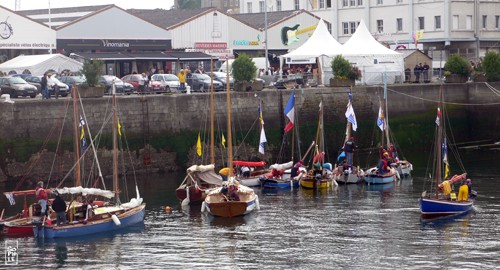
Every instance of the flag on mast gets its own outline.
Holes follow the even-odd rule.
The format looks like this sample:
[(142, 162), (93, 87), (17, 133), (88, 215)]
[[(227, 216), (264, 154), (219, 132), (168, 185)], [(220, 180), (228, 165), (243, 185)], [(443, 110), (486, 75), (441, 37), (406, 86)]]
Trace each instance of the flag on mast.
[(197, 147), (197, 152), (198, 156), (202, 156), (202, 147), (200, 133), (198, 134)]
[(225, 146), (226, 140), (223, 133), (222, 132), (222, 136), (221, 143), (224, 149), (226, 148), (226, 144)]
[(264, 146), (267, 141), (264, 129), (264, 126), (262, 126), (260, 137), (259, 149), (259, 153), (264, 154)]
[(377, 125), (381, 130), (382, 131), (386, 130), (385, 129), (385, 119), (382, 108), (380, 105), (379, 110), (377, 122)]
[(356, 118), (351, 102), (349, 102), (347, 107), (347, 111), (346, 111), (345, 115), (347, 119), (352, 125), (352, 128), (355, 132), (357, 129), (357, 123)]
[(286, 115), (289, 120), (284, 130), (286, 134), (288, 132), (294, 127), (294, 119), (295, 111), (294, 106), (295, 102), (294, 95), (294, 90), (293, 90), (291, 95), (285, 108), (284, 113)]

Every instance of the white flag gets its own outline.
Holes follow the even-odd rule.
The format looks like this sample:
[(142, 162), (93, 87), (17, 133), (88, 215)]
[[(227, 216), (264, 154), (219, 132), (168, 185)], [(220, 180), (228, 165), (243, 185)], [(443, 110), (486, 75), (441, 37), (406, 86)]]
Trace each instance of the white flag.
[(264, 154), (264, 145), (267, 141), (266, 136), (264, 130), (264, 126), (262, 126), (260, 137), (259, 149), (259, 153)]
[(349, 102), (347, 110), (345, 114), (345, 115), (348, 120), (348, 121), (352, 123), (352, 127), (355, 132), (357, 128), (357, 123), (355, 114), (352, 106), (350, 102)]

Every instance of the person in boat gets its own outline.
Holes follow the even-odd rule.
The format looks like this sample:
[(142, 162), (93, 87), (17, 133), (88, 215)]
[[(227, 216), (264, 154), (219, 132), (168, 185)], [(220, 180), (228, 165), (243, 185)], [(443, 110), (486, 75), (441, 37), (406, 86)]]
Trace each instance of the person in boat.
[(43, 187), (43, 181), (39, 181), (35, 190), (36, 199), (38, 200), (41, 207), (41, 215), (47, 215), (47, 205), (48, 195)]
[(294, 164), (293, 168), (291, 170), (291, 178), (295, 177), (299, 175), (299, 172), (298, 174), (300, 167), (304, 166), (303, 165), (303, 160), (299, 160), (298, 162)]
[(388, 172), (389, 172), (388, 167), (388, 161), (389, 155), (386, 151), (383, 155), (383, 159), (382, 157), (379, 162), (377, 167), (379, 175), (380, 174), (384, 174)]
[(236, 185), (230, 185), (229, 188), (229, 200), (232, 201), (239, 201), (238, 186)]
[(241, 176), (244, 177), (250, 177), (250, 168), (247, 166), (242, 166), (241, 169)]
[(58, 226), (61, 224), (66, 224), (66, 210), (67, 206), (65, 201), (64, 200), (56, 190), (55, 193), (55, 198), (53, 202), (52, 203), (52, 208), (56, 213), (56, 225)]
[(392, 161), (397, 163), (399, 161), (398, 154), (394, 146), (394, 145), (391, 144), (389, 148), (389, 156), (394, 160)]
[(283, 176), (284, 170), (278, 170), (274, 168), (272, 170), (272, 176), (277, 179), (281, 179), (282, 174)]
[(221, 175), (221, 176), (223, 180), (223, 181), (227, 181), (228, 180), (229, 168), (227, 167), (225, 167), (220, 170), (219, 171), (219, 175)]
[(459, 191), (457, 200), (460, 201), (467, 201), (469, 197), (469, 188), (465, 180), (462, 180), (461, 184), (459, 188)]
[(353, 153), (355, 148), (357, 147), (354, 142), (354, 137), (350, 137), (349, 140), (346, 141), (344, 145), (344, 151), (346, 155), (347, 163), (351, 164), (352, 166), (353, 162)]

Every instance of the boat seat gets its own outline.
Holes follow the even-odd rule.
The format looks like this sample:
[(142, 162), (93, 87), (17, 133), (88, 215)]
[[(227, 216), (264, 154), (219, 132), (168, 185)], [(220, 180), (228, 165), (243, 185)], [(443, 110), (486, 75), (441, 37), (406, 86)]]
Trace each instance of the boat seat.
[(451, 194), (450, 192), (450, 198), (452, 201), (456, 201), (457, 197), (456, 198), (456, 193), (452, 192)]

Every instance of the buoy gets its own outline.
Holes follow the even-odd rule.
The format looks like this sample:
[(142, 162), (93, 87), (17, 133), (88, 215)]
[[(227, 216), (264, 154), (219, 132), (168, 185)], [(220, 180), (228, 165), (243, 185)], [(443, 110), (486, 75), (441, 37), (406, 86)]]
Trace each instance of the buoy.
[(204, 200), (202, 203), (201, 210), (201, 212), (205, 212), (205, 209), (206, 205)]
[(260, 205), (258, 195), (256, 195), (256, 209), (259, 210), (260, 210)]
[(114, 220), (115, 225), (120, 226), (121, 224), (121, 223), (119, 219), (116, 215), (113, 214), (112, 217), (113, 222)]
[(166, 213), (170, 214), (171, 212), (171, 207), (170, 206), (166, 206), (165, 209)]

